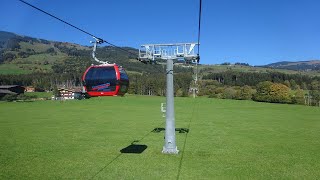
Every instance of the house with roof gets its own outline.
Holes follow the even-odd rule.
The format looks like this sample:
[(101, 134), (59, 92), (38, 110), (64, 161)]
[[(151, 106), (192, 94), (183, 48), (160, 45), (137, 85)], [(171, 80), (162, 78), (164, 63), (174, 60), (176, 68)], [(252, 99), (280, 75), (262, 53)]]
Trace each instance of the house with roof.
[(81, 92), (82, 90), (81, 88), (77, 87), (73, 88), (58, 88), (59, 94), (58, 96), (52, 96), (52, 100), (70, 100), (79, 99), (83, 99), (83, 93)]
[(21, 94), (23, 94), (25, 90), (26, 89), (22, 86), (18, 85), (1, 85), (0, 88), (0, 97), (2, 97), (8, 94), (16, 95)]

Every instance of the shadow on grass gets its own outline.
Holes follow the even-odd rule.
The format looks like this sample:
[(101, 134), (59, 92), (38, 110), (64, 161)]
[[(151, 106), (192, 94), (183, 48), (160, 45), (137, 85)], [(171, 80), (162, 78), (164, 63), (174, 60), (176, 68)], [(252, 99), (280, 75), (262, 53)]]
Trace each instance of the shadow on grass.
[(147, 150), (147, 145), (132, 144), (120, 150), (121, 153), (126, 153), (141, 154), (146, 148)]
[[(189, 129), (187, 128), (175, 128), (175, 132), (176, 131), (180, 133), (189, 133)], [(158, 133), (166, 130), (164, 129), (166, 128), (155, 128), (150, 132)]]

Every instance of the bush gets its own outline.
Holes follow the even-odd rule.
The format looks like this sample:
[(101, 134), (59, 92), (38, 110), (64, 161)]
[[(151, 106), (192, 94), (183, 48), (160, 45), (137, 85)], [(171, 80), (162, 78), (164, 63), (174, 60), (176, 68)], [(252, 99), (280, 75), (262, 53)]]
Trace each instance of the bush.
[(181, 88), (177, 90), (175, 94), (176, 97), (182, 97), (183, 95), (183, 89)]
[(222, 94), (223, 99), (235, 99), (236, 97), (237, 92), (234, 88), (230, 87), (228, 88), (226, 88)]
[(305, 104), (304, 93), (304, 91), (300, 89), (299, 89), (297, 90), (296, 90), (292, 98), (292, 103), (295, 104)]
[(278, 83), (274, 83), (267, 81), (263, 82), (262, 82), (257, 85), (257, 91), (255, 95), (253, 96), (253, 100), (258, 101), (264, 102), (281, 103), (291, 103), (290, 90), (288, 87), (282, 84)]
[(24, 101), (29, 100), (37, 97), (35, 95), (29, 96), (28, 96), (24, 94), (18, 94), (20, 95), (14, 94), (8, 94), (4, 96), (4, 98), (3, 96), (1, 100), (4, 101), (10, 102), (19, 100)]
[(236, 95), (236, 99), (241, 100), (251, 100), (252, 98), (253, 91), (251, 87), (246, 85), (242, 87), (238, 90)]
[(17, 100), (17, 95), (15, 94), (7, 94), (0, 100), (11, 102)]
[(280, 103), (289, 103), (291, 102), (290, 89), (286, 86), (282, 84), (278, 83), (273, 83), (271, 87), (270, 98), (271, 96), (271, 102)]

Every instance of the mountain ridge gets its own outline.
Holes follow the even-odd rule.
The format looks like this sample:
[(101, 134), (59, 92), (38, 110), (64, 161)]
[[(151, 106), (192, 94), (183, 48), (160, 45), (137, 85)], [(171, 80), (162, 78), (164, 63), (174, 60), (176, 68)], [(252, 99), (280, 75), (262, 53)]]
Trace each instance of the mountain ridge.
[(292, 70), (303, 71), (320, 70), (320, 60), (307, 60), (309, 61), (303, 60), (305, 61), (282, 61), (265, 65), (261, 67), (267, 67), (271, 68), (284, 69)]
[[(52, 67), (57, 64), (62, 63), (71, 58), (78, 57), (84, 58), (86, 63), (90, 64), (94, 63), (91, 56), (92, 52), (92, 46), (86, 46), (68, 42), (61, 42), (48, 40), (26, 36), (4, 31), (0, 31), (0, 65), (5, 66), (6, 69), (13, 69), (12, 73), (48, 72), (53, 72)], [(136, 56), (133, 55), (111, 46), (100, 46), (97, 50), (97, 56), (100, 60), (118, 64), (124, 66), (128, 71), (145, 72), (151, 72), (155, 70), (152, 68), (141, 65), (142, 63), (136, 60)], [(265, 65), (257, 66), (258, 69), (260, 67), (274, 69), (285, 69), (297, 71), (318, 71), (320, 67), (320, 60), (312, 60), (306, 61), (299, 61), (295, 62), (289, 61), (282, 61)], [(138, 49), (130, 47), (121, 47), (135, 54), (138, 54)], [(0, 66), (0, 72), (3, 71)], [(207, 65), (211, 67), (215, 65)]]

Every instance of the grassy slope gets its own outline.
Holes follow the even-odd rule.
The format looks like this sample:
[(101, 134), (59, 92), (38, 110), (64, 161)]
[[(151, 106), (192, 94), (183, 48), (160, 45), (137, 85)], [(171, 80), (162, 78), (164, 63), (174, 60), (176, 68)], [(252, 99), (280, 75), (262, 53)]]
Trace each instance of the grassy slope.
[[(29, 74), (33, 72), (52, 72), (52, 71), (51, 67), (54, 62), (60, 62), (64, 60), (68, 57), (67, 54), (61, 52), (58, 48), (54, 47), (54, 43), (47, 44), (39, 43), (35, 42), (32, 44), (24, 42), (20, 42), (20, 47), (19, 51), (6, 51), (6, 53), (12, 53), (16, 55), (20, 52), (28, 52), (27, 49), (29, 49), (33, 50), (37, 53), (41, 54), (37, 54), (31, 55), (25, 58), (17, 58), (12, 61), (9, 63), (0, 64), (0, 74)], [(69, 43), (68, 43), (63, 44), (67, 47), (75, 47), (79, 49), (88, 49), (88, 47), (82, 47), (82, 46)], [(45, 52), (50, 48), (54, 48), (56, 52), (56, 54), (50, 54)], [(43, 64), (46, 60), (49, 64), (45, 65)]]
[(25, 51), (25, 53), (27, 49), (31, 49), (35, 51), (37, 53), (42, 53), (46, 51), (47, 49), (51, 48), (55, 47), (54, 46), (50, 44), (46, 44), (40, 43), (35, 42), (32, 44), (25, 42), (21, 42), (19, 43), (20, 45), (21, 51)]
[(19, 74), (28, 74), (32, 72), (33, 71), (27, 70), (29, 69), (24, 69), (20, 68), (15, 64), (0, 64), (0, 74), (14, 74), (12, 75)]
[[(161, 154), (164, 133), (149, 133), (154, 127), (163, 127), (163, 119), (159, 110), (160, 103), (166, 100), (161, 97), (128, 96), (123, 98), (117, 97), (93, 98), (88, 100), (60, 102), (56, 101), (42, 101), (27, 103), (0, 103), (0, 179), (19, 179), (23, 178), (41, 179), (56, 178), (89, 179), (93, 178), (110, 179), (177, 179), (178, 173), (180, 179), (204, 179), (221, 178), (264, 179), (320, 179), (320, 157), (320, 118), (320, 108), (301, 106), (258, 103), (249, 101), (237, 101), (201, 98), (195, 101), (191, 98), (176, 98), (176, 127), (188, 127), (191, 120), (189, 134), (177, 134), (177, 144), (180, 151), (180, 155), (167, 155)], [(120, 154), (120, 150), (131, 144), (135, 140), (141, 140), (136, 144), (143, 144), (149, 147), (141, 154)], [(187, 143), (183, 151), (185, 139)]]

